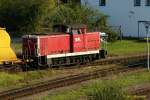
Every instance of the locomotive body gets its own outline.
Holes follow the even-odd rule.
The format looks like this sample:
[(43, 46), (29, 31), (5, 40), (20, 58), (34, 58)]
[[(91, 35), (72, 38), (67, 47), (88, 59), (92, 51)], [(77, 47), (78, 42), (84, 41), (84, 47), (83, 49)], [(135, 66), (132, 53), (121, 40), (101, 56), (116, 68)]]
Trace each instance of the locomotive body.
[[(105, 53), (100, 51), (104, 51), (100, 48), (101, 43), (100, 41), (99, 32), (91, 32), (87, 33), (86, 31), (86, 27), (66, 27), (66, 29), (62, 29), (66, 31), (60, 34), (60, 32), (56, 34), (49, 34), (37, 35), (39, 34), (31, 35), (25, 35), (23, 38), (23, 54), (25, 59), (30, 59), (28, 60), (32, 61), (32, 64), (40, 66), (46, 65), (51, 66), (55, 66), (75, 64), (79, 64), (89, 62), (101, 58), (99, 57), (104, 57)], [(102, 55), (104, 56), (99, 56)]]

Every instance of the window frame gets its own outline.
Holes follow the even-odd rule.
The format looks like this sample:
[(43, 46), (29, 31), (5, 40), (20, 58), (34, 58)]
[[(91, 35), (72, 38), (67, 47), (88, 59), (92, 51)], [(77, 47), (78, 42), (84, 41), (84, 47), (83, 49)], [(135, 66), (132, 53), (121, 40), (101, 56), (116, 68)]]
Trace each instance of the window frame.
[[(99, 6), (106, 6), (106, 0), (99, 0)], [(102, 1), (103, 1), (103, 2), (102, 3)]]
[(150, 0), (145, 0), (145, 6), (150, 6)]
[(141, 5), (141, 0), (134, 0), (134, 6), (136, 7), (140, 7)]

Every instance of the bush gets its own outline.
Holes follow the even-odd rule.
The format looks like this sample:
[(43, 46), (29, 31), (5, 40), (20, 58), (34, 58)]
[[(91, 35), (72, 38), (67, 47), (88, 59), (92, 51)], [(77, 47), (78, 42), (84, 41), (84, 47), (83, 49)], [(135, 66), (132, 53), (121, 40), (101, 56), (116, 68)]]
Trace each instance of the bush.
[(93, 89), (91, 90), (93, 91), (88, 92), (88, 94), (89, 100), (126, 100), (125, 94), (122, 92), (122, 89), (118, 84), (114, 83), (109, 83), (105, 82), (104, 84), (100, 86), (101, 85), (95, 84), (95, 85)]
[(114, 41), (118, 40), (118, 33), (110, 29), (109, 29), (105, 31), (108, 35), (108, 41), (110, 42), (114, 42)]

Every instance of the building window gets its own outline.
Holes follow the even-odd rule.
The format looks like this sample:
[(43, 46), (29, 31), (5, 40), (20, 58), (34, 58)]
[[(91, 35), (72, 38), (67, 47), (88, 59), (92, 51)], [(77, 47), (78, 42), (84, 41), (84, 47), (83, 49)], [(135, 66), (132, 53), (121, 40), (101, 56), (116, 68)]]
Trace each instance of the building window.
[(99, 5), (102, 6), (106, 6), (106, 0), (99, 0)]
[(150, 0), (146, 0), (146, 6), (150, 6)]
[(134, 6), (141, 6), (141, 0), (134, 0)]

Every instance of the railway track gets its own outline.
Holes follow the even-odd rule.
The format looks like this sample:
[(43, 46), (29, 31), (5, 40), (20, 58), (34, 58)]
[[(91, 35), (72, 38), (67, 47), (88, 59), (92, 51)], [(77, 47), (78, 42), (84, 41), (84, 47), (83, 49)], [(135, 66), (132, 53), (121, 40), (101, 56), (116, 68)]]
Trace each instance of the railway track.
[(130, 91), (130, 94), (133, 95), (150, 95), (150, 86), (146, 86), (146, 88), (144, 85), (143, 87), (136, 89), (132, 91)]
[(22, 65), (15, 64), (13, 65), (0, 65), (0, 72), (13, 72), (11, 73), (21, 72), (22, 71), (22, 67), (21, 69)]
[[(129, 95), (128, 97), (131, 98), (134, 100), (150, 100), (150, 85), (146, 86), (144, 85), (139, 88), (128, 91)], [(133, 99), (133, 98), (134, 98), (135, 99)]]
[(110, 57), (106, 59), (102, 59), (97, 61), (95, 64), (102, 65), (116, 63), (127, 63), (137, 61), (146, 60), (147, 58), (147, 54), (139, 54), (137, 55), (123, 56), (114, 57)]
[(66, 86), (71, 85), (85, 81), (97, 78), (100, 78), (109, 76), (115, 74), (130, 72), (141, 70), (145, 69), (144, 68), (138, 67), (131, 68), (129, 67), (124, 67), (120, 68), (113, 68), (98, 70), (88, 73), (81, 74), (77, 75), (68, 76), (63, 78), (59, 78), (52, 80), (44, 82), (39, 83), (37, 84), (31, 85), (27, 87), (15, 89), (2, 92), (0, 92), (0, 100), (10, 100), (23, 97), (29, 95), (31, 95), (42, 92), (56, 88), (62, 87)]
[(138, 54), (138, 55), (124, 56), (110, 57), (103, 59), (97, 60), (83, 65), (67, 66), (68, 67), (62, 66), (60, 68), (58, 67), (54, 67), (57, 69), (70, 69), (82, 67), (95, 66), (100, 65), (115, 64), (127, 64), (128, 67), (128, 62), (130, 65), (131, 62), (135, 62), (133, 63), (137, 62), (146, 61), (147, 57), (147, 54)]

